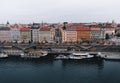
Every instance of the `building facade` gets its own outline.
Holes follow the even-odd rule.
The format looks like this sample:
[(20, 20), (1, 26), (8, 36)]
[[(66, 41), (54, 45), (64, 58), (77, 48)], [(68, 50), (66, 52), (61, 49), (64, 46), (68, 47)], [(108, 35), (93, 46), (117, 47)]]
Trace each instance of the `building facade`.
[(40, 27), (36, 25), (33, 25), (31, 28), (31, 41), (35, 43), (38, 43), (39, 41), (39, 29)]
[(35, 43), (39, 42), (39, 29), (32, 29), (31, 32), (31, 41)]
[(101, 31), (100, 27), (92, 28), (91, 26), (90, 30), (91, 28), (90, 35), (91, 41), (96, 42), (100, 41), (101, 39)]
[(10, 29), (10, 27), (0, 26), (0, 42), (11, 42)]
[(62, 43), (73, 43), (77, 42), (77, 33), (76, 28), (70, 27), (65, 28), (67, 29), (61, 29), (62, 37)]
[(76, 27), (77, 31), (77, 42), (90, 42), (91, 41), (90, 34), (90, 28), (80, 27)]
[(62, 43), (62, 34), (60, 29), (58, 28), (56, 29), (55, 30), (55, 42), (58, 43)]
[(105, 34), (112, 35), (116, 34), (115, 33), (115, 28), (110, 25), (106, 25), (105, 30)]
[(39, 42), (42, 43), (48, 43), (55, 42), (55, 29), (48, 26), (43, 26), (45, 27), (40, 28), (39, 33)]
[(11, 28), (10, 33), (12, 42), (19, 42), (21, 38), (20, 33), (20, 29), (18, 28)]
[(22, 42), (27, 43), (31, 41), (31, 33), (30, 28), (28, 28), (22, 27), (24, 28), (20, 28), (21, 41)]

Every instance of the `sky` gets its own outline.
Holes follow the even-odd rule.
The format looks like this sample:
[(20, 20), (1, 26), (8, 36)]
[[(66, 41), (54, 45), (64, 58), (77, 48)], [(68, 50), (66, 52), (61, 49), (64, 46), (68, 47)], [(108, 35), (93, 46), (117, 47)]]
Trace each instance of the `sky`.
[(28, 23), (39, 22), (39, 23), (43, 21), (43, 22), (56, 23), (68, 22), (71, 23), (78, 22), (76, 23), (85, 22), (110, 22), (113, 20), (118, 23), (120, 23), (120, 4), (119, 6), (120, 0), (0, 0), (0, 24), (3, 23), (3, 24), (7, 22), (8, 21), (11, 23)]

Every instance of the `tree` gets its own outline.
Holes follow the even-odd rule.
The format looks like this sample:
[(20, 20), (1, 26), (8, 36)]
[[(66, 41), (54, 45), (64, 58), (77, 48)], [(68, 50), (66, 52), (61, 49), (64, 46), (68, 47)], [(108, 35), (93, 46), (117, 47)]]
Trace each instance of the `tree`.
[(110, 39), (109, 35), (110, 34), (106, 33), (105, 38), (106, 40)]
[(120, 37), (120, 33), (117, 33), (116, 36), (119, 37)]

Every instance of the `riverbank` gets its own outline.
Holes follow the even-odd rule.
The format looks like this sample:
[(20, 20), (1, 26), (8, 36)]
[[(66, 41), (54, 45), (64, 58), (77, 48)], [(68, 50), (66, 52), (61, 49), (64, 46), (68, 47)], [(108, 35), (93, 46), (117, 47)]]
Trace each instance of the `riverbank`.
[[(31, 52), (39, 54), (41, 51), (47, 51), (49, 55), (50, 53), (51, 55), (54, 54), (52, 55), (59, 54), (66, 54), (64, 55), (70, 54), (74, 52), (78, 53), (79, 52), (86, 53), (84, 52), (95, 53), (100, 52), (105, 55), (120, 55), (120, 52), (114, 52), (108, 51), (110, 52), (100, 51), (65, 51), (67, 50), (63, 51), (65, 50), (61, 51), (54, 51), (42, 50), (37, 50), (39, 49), (35, 50), (31, 51), (32, 50), (28, 51), (28, 53)], [(24, 53), (24, 50), (8, 49), (3, 49), (2, 51), (9, 55), (15, 55), (16, 56), (21, 54)]]
[(26, 51), (35, 50), (40, 50), (55, 51), (74, 51), (72, 50), (77, 51), (89, 51), (89, 52), (93, 51), (100, 52), (98, 51), (103, 52), (120, 52), (120, 45), (89, 45), (75, 44), (77, 45), (73, 44), (68, 44), (70, 45), (66, 44), (61, 44), (57, 45), (59, 44), (56, 45), (52, 44), (54, 45), (39, 44), (2, 44), (4, 45), (0, 45), (0, 49), (6, 50), (7, 49), (20, 50), (24, 51), (28, 50)]

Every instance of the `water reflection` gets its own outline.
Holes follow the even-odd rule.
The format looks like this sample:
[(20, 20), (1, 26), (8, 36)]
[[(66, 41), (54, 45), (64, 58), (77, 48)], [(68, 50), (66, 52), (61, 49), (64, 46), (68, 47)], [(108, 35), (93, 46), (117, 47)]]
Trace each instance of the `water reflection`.
[[(119, 76), (120, 70), (119, 64), (120, 62), (115, 62), (100, 60), (55, 60), (50, 58), (32, 59), (23, 59), (16, 57), (17, 58), (13, 57), (15, 58), (0, 59), (0, 73), (1, 83), (27, 83), (25, 82), (34, 83), (119, 83), (120, 81), (119, 79), (120, 75)], [(114, 80), (118, 81), (119, 82), (114, 82)], [(112, 76), (111, 74), (112, 72)]]
[(81, 67), (87, 66), (86, 67), (88, 66), (89, 67), (96, 67), (100, 70), (102, 70), (104, 67), (104, 60), (62, 60), (62, 66), (65, 67), (71, 66), (76, 67), (80, 66)]
[(16, 57), (13, 58), (12, 56), (12, 58), (0, 59), (0, 66), (4, 66), (3, 65), (5, 66), (6, 63), (6, 67), (9, 63), (10, 64), (17, 67), (23, 65), (27, 65), (36, 66), (36, 67), (44, 65), (45, 66), (52, 66), (53, 65), (53, 61), (55, 60), (49, 59), (24, 59)]

